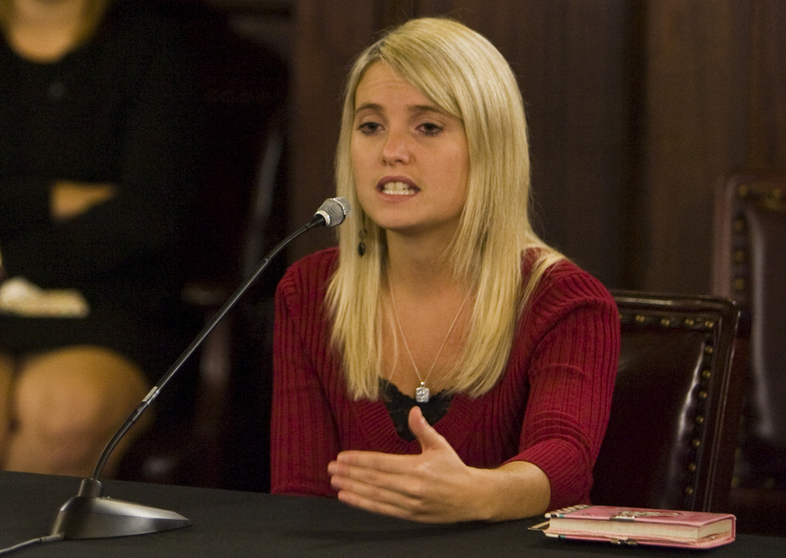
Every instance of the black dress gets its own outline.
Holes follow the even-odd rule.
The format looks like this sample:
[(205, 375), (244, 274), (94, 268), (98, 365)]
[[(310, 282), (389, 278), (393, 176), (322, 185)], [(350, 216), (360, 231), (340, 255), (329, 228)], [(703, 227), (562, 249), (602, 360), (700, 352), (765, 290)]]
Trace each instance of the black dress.
[[(0, 352), (22, 354), (75, 344), (95, 344), (112, 348), (139, 363), (154, 382), (162, 375), (186, 345), (193, 326), (180, 301), (181, 282), (178, 245), (199, 175), (201, 110), (194, 66), (173, 23), (138, 3), (115, 2), (91, 40), (55, 63), (34, 63), (20, 57), (0, 40), (0, 252), (7, 277), (23, 277), (40, 287), (78, 289), (88, 301), (91, 310), (86, 318), (32, 318), (0, 313)], [(49, 217), (49, 189), (55, 180), (116, 183), (119, 191), (114, 198), (65, 223), (54, 223)]]

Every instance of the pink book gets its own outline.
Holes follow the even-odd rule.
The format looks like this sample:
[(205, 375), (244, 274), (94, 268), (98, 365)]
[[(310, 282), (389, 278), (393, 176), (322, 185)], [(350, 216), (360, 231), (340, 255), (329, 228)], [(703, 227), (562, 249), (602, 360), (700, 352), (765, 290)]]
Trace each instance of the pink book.
[(736, 535), (736, 519), (734, 515), (717, 513), (607, 506), (577, 506), (551, 512), (546, 515), (548, 522), (534, 528), (542, 528), (547, 536), (558, 538), (601, 541), (632, 545), (638, 544), (690, 548), (711, 548), (732, 542)]

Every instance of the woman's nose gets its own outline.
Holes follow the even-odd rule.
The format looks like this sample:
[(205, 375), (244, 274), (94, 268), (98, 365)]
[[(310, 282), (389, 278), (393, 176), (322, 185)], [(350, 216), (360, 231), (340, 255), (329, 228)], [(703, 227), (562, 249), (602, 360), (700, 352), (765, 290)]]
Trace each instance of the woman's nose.
[(391, 130), (387, 136), (383, 147), (382, 158), (384, 164), (408, 163), (411, 157), (411, 153), (408, 134), (404, 132), (400, 131)]

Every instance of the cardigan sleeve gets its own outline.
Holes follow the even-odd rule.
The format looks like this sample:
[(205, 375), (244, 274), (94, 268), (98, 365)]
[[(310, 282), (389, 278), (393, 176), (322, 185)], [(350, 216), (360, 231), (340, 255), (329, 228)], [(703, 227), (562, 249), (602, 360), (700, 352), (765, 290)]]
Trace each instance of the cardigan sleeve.
[(336, 497), (330, 486), (327, 464), (336, 457), (340, 449), (336, 425), (327, 394), (319, 377), (318, 363), (314, 362), (306, 344), (317, 343), (317, 351), (329, 351), (324, 322), (321, 318), (324, 292), (300, 278), (307, 273), (303, 267), (295, 265), (286, 274), (277, 288), (275, 304), (273, 397), (271, 423), (271, 492)]
[(545, 472), (551, 484), (550, 510), (589, 501), (593, 468), (607, 425), (618, 361), (620, 336), (619, 321), (616, 304), (606, 289), (590, 275), (580, 273), (571, 275), (550, 286), (547, 293), (534, 302), (522, 334), (531, 336), (527, 343), (533, 348), (528, 373), (530, 389), (520, 440), (520, 453), (512, 459), (531, 462)]

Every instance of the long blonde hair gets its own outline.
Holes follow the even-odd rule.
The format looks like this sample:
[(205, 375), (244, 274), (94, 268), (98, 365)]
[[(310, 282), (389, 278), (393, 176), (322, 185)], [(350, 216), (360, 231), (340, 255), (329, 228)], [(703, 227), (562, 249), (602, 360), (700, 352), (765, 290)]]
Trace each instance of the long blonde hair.
[[(530, 173), (527, 131), (522, 98), (515, 77), (505, 59), (486, 38), (455, 21), (443, 18), (423, 18), (410, 21), (386, 34), (358, 57), (348, 77), (336, 161), (337, 194), (347, 198), (355, 209), (338, 232), (340, 252), (339, 265), (329, 285), (327, 303), (333, 320), (332, 341), (341, 354), (350, 394), (356, 398), (377, 399), (383, 346), (382, 331), (385, 318), (386, 250), (385, 232), (365, 216), (357, 197), (350, 152), (355, 106), (355, 91), (367, 68), (381, 60), (443, 110), (463, 121), (469, 148), (470, 166), (466, 202), (455, 237), (446, 251), (456, 277), (472, 287), (475, 299), (469, 330), (458, 364), (446, 379), (452, 390), (477, 397), (491, 389), (503, 374), (512, 345), (517, 320), (544, 271), (564, 256), (545, 245), (536, 235), (529, 221)], [(521, 279), (522, 254), (529, 248), (539, 248), (537, 260), (525, 283)], [(359, 257), (357, 246), (360, 231), (365, 231), (366, 254)]]

